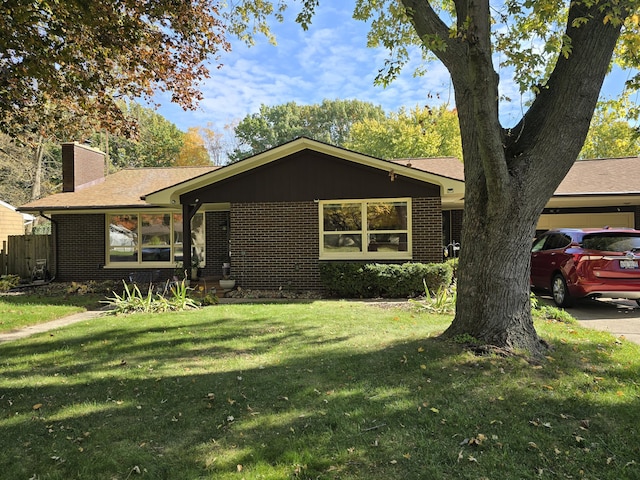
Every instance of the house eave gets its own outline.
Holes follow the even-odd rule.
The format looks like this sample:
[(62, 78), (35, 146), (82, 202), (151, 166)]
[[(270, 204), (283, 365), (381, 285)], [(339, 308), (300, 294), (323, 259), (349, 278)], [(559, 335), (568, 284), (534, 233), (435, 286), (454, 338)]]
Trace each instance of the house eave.
[(609, 206), (640, 205), (640, 192), (621, 192), (617, 193), (587, 193), (565, 194), (556, 194), (547, 203), (546, 208), (575, 208), (600, 206), (604, 207)]

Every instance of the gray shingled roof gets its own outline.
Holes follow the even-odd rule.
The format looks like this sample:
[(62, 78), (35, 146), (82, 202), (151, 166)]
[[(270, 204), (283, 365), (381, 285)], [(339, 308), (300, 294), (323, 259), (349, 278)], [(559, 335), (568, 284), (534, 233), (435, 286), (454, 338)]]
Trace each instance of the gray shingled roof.
[(640, 166), (640, 158), (636, 157), (580, 160), (575, 163), (556, 191), (555, 195), (603, 195), (640, 193), (640, 180), (637, 171)]

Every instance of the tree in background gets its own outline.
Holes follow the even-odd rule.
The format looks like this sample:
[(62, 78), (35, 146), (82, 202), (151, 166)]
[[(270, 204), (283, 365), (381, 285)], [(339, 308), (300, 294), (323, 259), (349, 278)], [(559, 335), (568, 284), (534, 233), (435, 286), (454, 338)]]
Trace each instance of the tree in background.
[(134, 139), (123, 135), (113, 135), (106, 132), (94, 133), (91, 137), (91, 145), (101, 150), (108, 154), (109, 172), (116, 171), (125, 168), (150, 167), (166, 167), (174, 165), (183, 146), (185, 134), (174, 124), (161, 115), (150, 109), (133, 102), (127, 103), (119, 101), (118, 105), (127, 121), (136, 126), (136, 134)]
[(384, 112), (381, 107), (357, 100), (323, 100), (322, 104), (306, 105), (299, 105), (293, 102), (275, 106), (261, 105), (259, 112), (245, 117), (235, 128), (235, 135), (239, 143), (238, 147), (228, 154), (230, 161), (235, 162), (292, 140), (298, 137), (304, 136), (317, 140), (340, 146), (344, 146), (350, 137), (350, 131), (353, 124), (366, 118), (379, 119), (384, 119)]
[(218, 166), (226, 164), (228, 161), (227, 153), (235, 149), (239, 148), (238, 142), (233, 133), (238, 123), (225, 125), (224, 132), (216, 132), (213, 127), (213, 123), (209, 122), (206, 127), (201, 127), (199, 131), (212, 164)]
[(640, 132), (625, 119), (626, 114), (632, 109), (630, 103), (626, 95), (617, 99), (601, 102), (596, 109), (585, 143), (579, 157), (584, 159), (597, 158), (611, 158), (631, 156), (637, 156), (640, 152)]
[(184, 136), (184, 143), (175, 163), (176, 166), (206, 166), (211, 165), (211, 163), (208, 152), (205, 146), (205, 142), (199, 132), (201, 130), (197, 127), (190, 127)]
[(396, 113), (391, 113), (383, 119), (367, 118), (353, 124), (350, 133), (351, 139), (344, 145), (350, 149), (373, 156), (386, 159), (433, 157), (451, 157), (462, 158), (462, 147), (457, 115), (455, 111), (449, 110), (444, 105), (436, 108), (425, 107), (421, 108), (417, 107), (408, 111), (403, 108)]

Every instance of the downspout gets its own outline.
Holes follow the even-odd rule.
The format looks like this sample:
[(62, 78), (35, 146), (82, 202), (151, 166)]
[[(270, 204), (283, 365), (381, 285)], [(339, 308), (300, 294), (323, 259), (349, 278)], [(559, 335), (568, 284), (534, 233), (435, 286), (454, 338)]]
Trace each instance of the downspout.
[(53, 259), (54, 271), (56, 275), (52, 275), (50, 280), (45, 283), (48, 283), (52, 282), (57, 274), (58, 266), (58, 257), (57, 253), (58, 237), (58, 226), (57, 222), (51, 217), (47, 217), (41, 210), (38, 214), (42, 217), (50, 221), (52, 225), (53, 250)]

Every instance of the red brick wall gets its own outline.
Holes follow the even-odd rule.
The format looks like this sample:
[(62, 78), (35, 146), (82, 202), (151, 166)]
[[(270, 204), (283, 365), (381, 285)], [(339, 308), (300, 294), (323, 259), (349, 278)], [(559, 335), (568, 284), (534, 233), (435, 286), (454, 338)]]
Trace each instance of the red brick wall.
[[(221, 268), (221, 258), (224, 253), (227, 240), (223, 224), (230, 215), (230, 243), (232, 275), (243, 288), (273, 289), (321, 290), (319, 270), (319, 234), (318, 205), (314, 202), (272, 202), (268, 203), (233, 203), (230, 212), (207, 212), (207, 264), (205, 275), (219, 276)], [(129, 269), (105, 269), (105, 214), (71, 215), (55, 215), (57, 250), (57, 281), (76, 281), (118, 279), (128, 278)], [(417, 198), (412, 200), (413, 252), (413, 262), (438, 262), (442, 260), (441, 242), (442, 218), (440, 198)], [(168, 277), (173, 273), (173, 269), (163, 269), (160, 276)]]
[[(231, 205), (231, 231), (230, 242), (232, 275), (241, 287), (253, 289), (276, 289), (321, 290), (319, 267), (319, 232), (318, 205), (313, 202), (275, 202), (271, 203), (235, 203)], [(413, 261), (422, 262), (442, 262), (442, 218), (440, 197), (412, 199)]]
[(83, 186), (104, 180), (105, 170), (105, 154), (99, 151), (86, 146), (75, 143), (66, 143), (62, 145), (63, 177), (63, 192), (72, 192), (77, 190)]
[(104, 265), (105, 259), (105, 218), (103, 214), (82, 215), (53, 215), (55, 234), (57, 250), (57, 280), (68, 281), (97, 280), (102, 279), (105, 271), (100, 269), (98, 265)]

